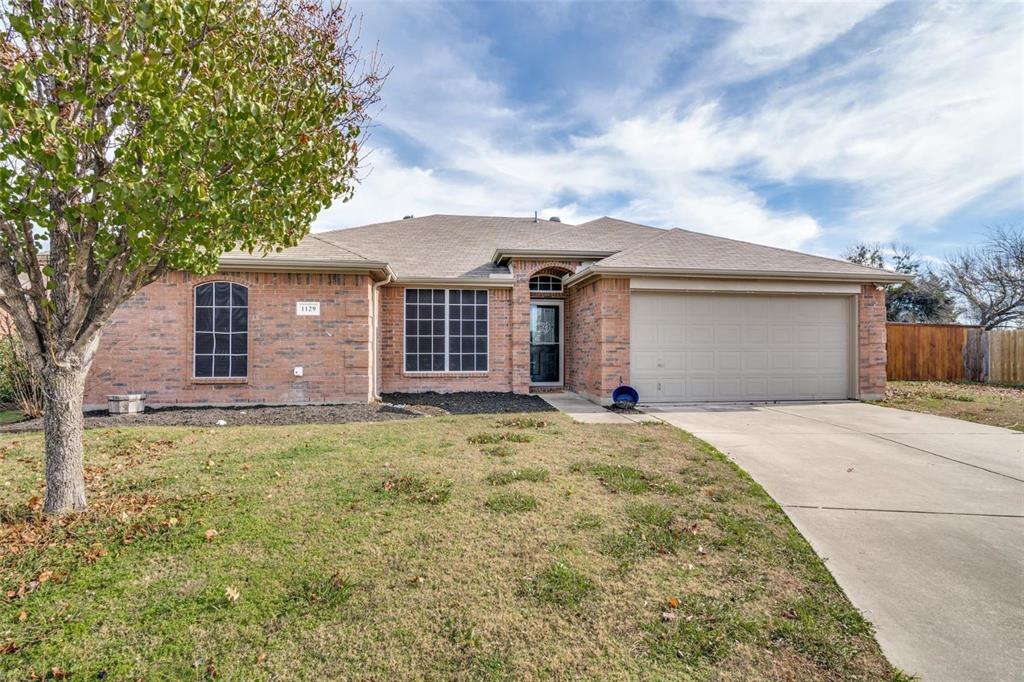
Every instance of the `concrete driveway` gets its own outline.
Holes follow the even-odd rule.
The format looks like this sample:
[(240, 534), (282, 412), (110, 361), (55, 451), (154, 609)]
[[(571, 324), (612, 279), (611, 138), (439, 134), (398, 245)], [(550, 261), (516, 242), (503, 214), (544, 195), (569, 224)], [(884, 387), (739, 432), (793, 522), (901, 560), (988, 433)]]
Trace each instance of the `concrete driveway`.
[(882, 649), (895, 665), (926, 680), (1024, 680), (1024, 434), (958, 420), (851, 402), (755, 406), (661, 406), (647, 411), (715, 445), (751, 474), (783, 508), (822, 558), (853, 603), (875, 624)]

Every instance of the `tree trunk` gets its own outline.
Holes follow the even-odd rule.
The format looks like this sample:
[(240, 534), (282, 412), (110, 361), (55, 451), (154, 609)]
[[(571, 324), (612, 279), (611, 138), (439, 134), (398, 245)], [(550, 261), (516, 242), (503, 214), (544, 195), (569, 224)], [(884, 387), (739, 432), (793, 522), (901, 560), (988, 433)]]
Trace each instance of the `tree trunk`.
[(46, 483), (44, 512), (48, 514), (58, 514), (86, 509), (84, 473), (83, 429), (84, 425), (83, 410), (84, 388), (89, 362), (76, 361), (69, 363), (48, 363), (41, 376), (44, 398), (44, 428)]

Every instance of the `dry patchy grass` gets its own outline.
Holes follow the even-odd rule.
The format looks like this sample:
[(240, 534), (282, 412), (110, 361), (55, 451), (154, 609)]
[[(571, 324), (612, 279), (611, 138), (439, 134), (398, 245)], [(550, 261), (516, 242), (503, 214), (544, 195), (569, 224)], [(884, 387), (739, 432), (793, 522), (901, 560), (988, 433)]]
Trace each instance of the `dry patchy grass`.
[(935, 382), (914, 382), (894, 381), (888, 383), (885, 398), (879, 405), (927, 413), (1024, 431), (1024, 388), (971, 383)]
[[(894, 675), (864, 622), (784, 515), (759, 487), (710, 447), (671, 427), (576, 425), (557, 415), (530, 423), (486, 416), (432, 417), (396, 423), (272, 427), (127, 429), (86, 434), (91, 511), (62, 521), (40, 519), (41, 444), (39, 435), (0, 436), (0, 581), (0, 679), (25, 679), (58, 668), (73, 679), (253, 679), (833, 679), (885, 679)], [(501, 458), (485, 454), (466, 434), (506, 433), (506, 428), (529, 435), (529, 442), (501, 437), (487, 446), (504, 448)]]

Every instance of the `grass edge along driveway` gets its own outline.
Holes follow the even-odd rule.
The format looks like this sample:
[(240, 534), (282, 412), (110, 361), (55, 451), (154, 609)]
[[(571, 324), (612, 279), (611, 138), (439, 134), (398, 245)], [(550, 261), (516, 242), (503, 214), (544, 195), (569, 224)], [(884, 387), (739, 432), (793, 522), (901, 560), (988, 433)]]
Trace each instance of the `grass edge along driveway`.
[(281, 679), (342, 678), (557, 679), (561, 678), (824, 679), (904, 679), (882, 656), (870, 629), (781, 510), (753, 481), (707, 444), (668, 426), (577, 426), (558, 414), (434, 417), (392, 423), (240, 428), (133, 428), (91, 431), (86, 436), (90, 512), (61, 521), (40, 519), (41, 443), (39, 434), (0, 434), (0, 590), (0, 678), (242, 678), (269, 674)]
[(889, 381), (884, 400), (873, 402), (878, 405), (960, 419), (1024, 432), (1024, 387), (1015, 387), (963, 382), (917, 381)]

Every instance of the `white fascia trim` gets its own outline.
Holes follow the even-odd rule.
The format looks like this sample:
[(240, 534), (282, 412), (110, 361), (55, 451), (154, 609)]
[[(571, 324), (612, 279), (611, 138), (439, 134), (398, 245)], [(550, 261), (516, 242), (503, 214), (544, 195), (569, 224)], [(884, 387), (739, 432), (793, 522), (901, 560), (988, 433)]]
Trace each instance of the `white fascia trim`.
[(908, 275), (881, 271), (877, 274), (863, 274), (815, 273), (784, 271), (718, 270), (689, 268), (685, 269), (667, 268), (624, 268), (595, 265), (580, 271), (565, 281), (565, 286), (572, 286), (599, 275), (642, 277), (647, 276), (683, 277), (731, 279), (854, 282), (866, 284), (877, 283), (897, 283), (913, 279)]
[(550, 250), (526, 249), (496, 249), (492, 257), (492, 262), (497, 263), (510, 258), (553, 259), (562, 260), (567, 259), (578, 260), (606, 258), (619, 252), (618, 251), (600, 250), (560, 249)]
[(385, 276), (389, 275), (394, 276), (387, 262), (367, 261), (313, 261), (301, 259), (277, 259), (269, 260), (258, 258), (232, 258), (230, 259), (221, 259), (218, 264), (218, 272), (235, 271), (298, 272), (353, 273), (378, 272)]
[(840, 295), (854, 295), (860, 292), (860, 284), (854, 283), (771, 280), (743, 280), (655, 277), (635, 277), (630, 280), (631, 291), (669, 292), (673, 291), (703, 293), (778, 293)]
[(472, 289), (513, 288), (515, 283), (513, 279), (505, 278), (412, 278), (406, 279), (398, 277), (390, 283), (395, 286), (410, 287), (419, 287), (468, 288)]

